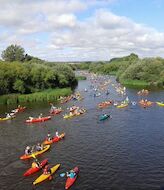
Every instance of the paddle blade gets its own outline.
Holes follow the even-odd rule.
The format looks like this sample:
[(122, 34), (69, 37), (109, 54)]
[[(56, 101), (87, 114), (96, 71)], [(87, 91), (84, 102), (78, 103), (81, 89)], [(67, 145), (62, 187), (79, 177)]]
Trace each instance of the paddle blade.
[(65, 175), (65, 173), (61, 173), (60, 176), (60, 177), (64, 177)]
[(37, 158), (36, 157), (33, 153), (32, 156), (33, 158)]

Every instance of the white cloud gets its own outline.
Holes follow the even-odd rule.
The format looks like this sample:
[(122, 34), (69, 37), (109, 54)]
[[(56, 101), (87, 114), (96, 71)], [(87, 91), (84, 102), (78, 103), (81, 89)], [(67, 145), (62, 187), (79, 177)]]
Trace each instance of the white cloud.
[[(111, 58), (126, 55), (132, 52), (139, 54), (141, 56), (164, 56), (164, 33), (158, 31), (154, 29), (139, 23), (136, 23), (132, 20), (126, 17), (117, 15), (108, 10), (102, 9), (100, 5), (115, 2), (115, 0), (94, 0), (90, 1), (84, 0), (38, 0), (32, 1), (18, 0), (14, 2), (10, 0), (1, 1), (0, 34), (0, 50), (12, 43), (17, 43), (25, 48), (28, 53), (38, 57), (50, 60), (58, 60), (64, 61), (73, 59), (74, 60), (108, 60)], [(95, 5), (97, 10), (89, 17), (85, 18), (85, 10), (88, 9)], [(79, 19), (79, 14), (83, 14), (83, 19)], [(42, 36), (43, 32), (46, 37)]]

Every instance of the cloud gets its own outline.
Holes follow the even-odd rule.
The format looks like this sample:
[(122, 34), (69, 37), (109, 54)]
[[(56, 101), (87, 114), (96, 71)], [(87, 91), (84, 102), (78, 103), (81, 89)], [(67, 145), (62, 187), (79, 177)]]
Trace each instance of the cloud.
[[(107, 3), (109, 4), (119, 1), (109, 0), (95, 0), (91, 1), (81, 0), (34, 0), (36, 1), (29, 0), (28, 3), (23, 0), (18, 0), (14, 2), (10, 0), (1, 1), (0, 34), (0, 43), (1, 41), (0, 50), (12, 43), (17, 43), (26, 49), (28, 53), (41, 58), (49, 60), (63, 61), (70, 60), (108, 60), (113, 57), (123, 56), (131, 53), (132, 52), (139, 54), (139, 56), (163, 56), (164, 50), (164, 33), (158, 31), (145, 25), (135, 22), (129, 18), (117, 15), (106, 9), (101, 8)], [(92, 10), (93, 14), (89, 16), (84, 15), (86, 10)], [(91, 9), (96, 5), (96, 9)], [(80, 19), (82, 15), (83, 19)]]

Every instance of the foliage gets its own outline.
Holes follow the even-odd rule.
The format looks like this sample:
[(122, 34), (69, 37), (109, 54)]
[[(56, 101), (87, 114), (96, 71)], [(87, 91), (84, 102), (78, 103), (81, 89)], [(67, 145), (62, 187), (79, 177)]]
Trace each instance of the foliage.
[[(3, 94), (18, 93), (25, 94), (37, 92), (50, 88), (55, 88), (72, 87), (77, 81), (74, 73), (70, 66), (69, 66), (65, 64), (59, 65), (61, 64), (54, 64), (53, 66), (49, 66), (45, 61), (41, 61), (36, 59), (33, 59), (27, 62), (11, 62), (13, 63), (8, 62), (0, 61), (0, 94), (3, 95)], [(34, 62), (31, 61), (33, 60)]]
[(4, 95), (0, 96), (0, 104), (12, 104), (33, 102), (44, 101), (50, 102), (51, 101), (56, 101), (58, 100), (60, 96), (67, 96), (71, 94), (72, 92), (71, 88), (64, 88), (60, 89), (51, 89), (45, 90), (41, 92), (37, 92), (30, 94), (12, 94)]
[[(127, 56), (120, 58), (114, 58), (112, 59), (108, 62), (102, 63), (104, 62), (92, 63), (88, 64), (89, 70), (91, 72), (93, 72), (103, 74), (115, 74), (117, 78), (118, 81), (127, 86), (134, 87), (160, 87), (164, 88), (164, 59), (158, 57), (156, 58), (149, 58), (139, 59), (138, 56), (133, 53), (128, 56)], [(86, 62), (84, 65), (85, 69), (86, 67)]]
[(13, 44), (9, 46), (2, 52), (2, 58), (6, 61), (11, 61), (9, 62), (18, 61), (22, 61), (24, 58), (24, 50), (21, 46), (17, 45), (13, 45)]

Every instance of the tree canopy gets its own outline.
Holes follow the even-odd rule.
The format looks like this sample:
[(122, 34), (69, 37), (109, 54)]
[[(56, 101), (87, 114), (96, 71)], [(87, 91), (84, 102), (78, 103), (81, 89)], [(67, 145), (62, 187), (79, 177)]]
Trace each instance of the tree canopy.
[(9, 46), (2, 52), (2, 55), (1, 55), (4, 60), (7, 61), (11, 62), (16, 61), (23, 61), (25, 57), (24, 52), (25, 52), (23, 48), (22, 47), (18, 45), (13, 45), (13, 44)]

